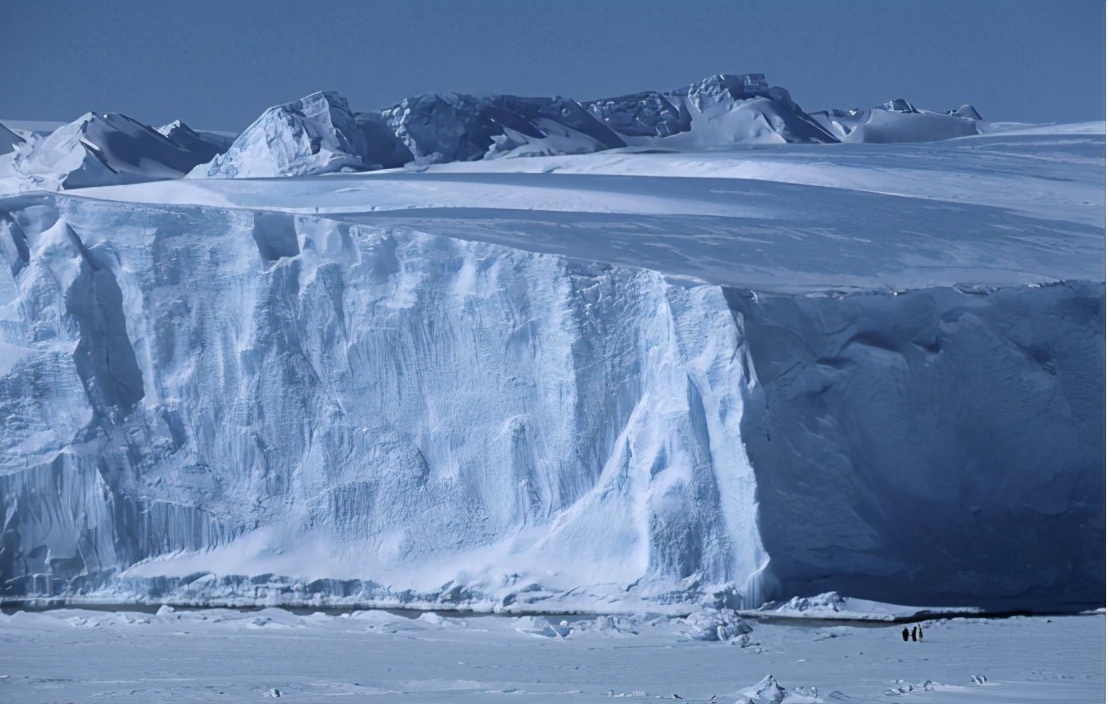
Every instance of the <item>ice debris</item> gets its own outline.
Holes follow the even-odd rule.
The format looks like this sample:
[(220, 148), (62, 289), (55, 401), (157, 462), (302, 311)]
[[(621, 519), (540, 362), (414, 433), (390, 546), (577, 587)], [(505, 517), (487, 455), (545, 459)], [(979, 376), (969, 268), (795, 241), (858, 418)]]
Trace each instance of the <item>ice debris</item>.
[(749, 623), (740, 617), (735, 611), (727, 610), (704, 609), (689, 615), (684, 621), (691, 627), (688, 637), (692, 640), (728, 642), (750, 632), (752, 628)]

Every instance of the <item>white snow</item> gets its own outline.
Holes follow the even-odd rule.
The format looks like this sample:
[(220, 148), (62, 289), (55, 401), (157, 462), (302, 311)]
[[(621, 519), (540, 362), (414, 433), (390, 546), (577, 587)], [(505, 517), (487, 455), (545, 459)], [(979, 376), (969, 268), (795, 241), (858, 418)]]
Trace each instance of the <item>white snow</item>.
[[(757, 624), (749, 636), (758, 646), (687, 640), (679, 620), (639, 619), (632, 633), (595, 627), (596, 621), (574, 618), (530, 618), (523, 624), (510, 618), (373, 613), (293, 615), (273, 608), (247, 613), (224, 610), (137, 612), (64, 610), (0, 615), (0, 694), (5, 700), (41, 704), (63, 701), (245, 701), (278, 697), (292, 701), (411, 702), (553, 702), (580, 703), (681, 701), (697, 704), (743, 702), (790, 704), (905, 701), (926, 704), (969, 701), (983, 704), (1049, 702), (1091, 703), (1104, 701), (1104, 616), (937, 620), (926, 622), (924, 642), (902, 642), (899, 624), (883, 627)], [(42, 657), (47, 652), (72, 657)], [(553, 635), (534, 634), (536, 627)]]

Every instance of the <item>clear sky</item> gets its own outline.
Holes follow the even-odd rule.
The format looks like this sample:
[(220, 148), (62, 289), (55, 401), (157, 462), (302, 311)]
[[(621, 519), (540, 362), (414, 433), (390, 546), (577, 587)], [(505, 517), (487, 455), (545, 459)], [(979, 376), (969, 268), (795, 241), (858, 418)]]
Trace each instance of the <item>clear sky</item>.
[(785, 86), (805, 110), (870, 106), (901, 96), (924, 108), (946, 110), (969, 101), (988, 119), (1037, 122), (1105, 119), (1105, 0), (805, 0), (748, 1), (670, 0), (363, 0), (0, 0), (0, 117), (68, 121), (87, 111), (118, 111), (156, 125), (179, 118), (198, 128), (241, 130), (265, 108), (324, 88), (340, 91), (357, 110), (380, 109), (408, 95), (444, 91), (568, 96), (583, 99), (680, 86), (714, 73), (764, 72), (771, 84)]

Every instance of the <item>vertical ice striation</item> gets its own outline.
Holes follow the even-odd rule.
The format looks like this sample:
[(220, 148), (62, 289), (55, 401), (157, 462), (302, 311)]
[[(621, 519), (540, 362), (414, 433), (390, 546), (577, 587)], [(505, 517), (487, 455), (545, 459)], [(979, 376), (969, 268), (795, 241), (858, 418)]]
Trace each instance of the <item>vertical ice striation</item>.
[(634, 597), (689, 598), (732, 583), (753, 603), (766, 560), (756, 522), (754, 475), (740, 437), (744, 390), (750, 380), (744, 339), (721, 288), (675, 285), (656, 272), (589, 263), (404, 229), (378, 229), (290, 215), (214, 208), (134, 206), (63, 197), (8, 199), (0, 237), (8, 266), (0, 280), (0, 495), (5, 513), (0, 562), (5, 594), (52, 593), (98, 585), (124, 569), (135, 580), (208, 571), (221, 575), (276, 575), (303, 580), (370, 580), (390, 594), (431, 595), (441, 599), (537, 599), (570, 591), (609, 603)]

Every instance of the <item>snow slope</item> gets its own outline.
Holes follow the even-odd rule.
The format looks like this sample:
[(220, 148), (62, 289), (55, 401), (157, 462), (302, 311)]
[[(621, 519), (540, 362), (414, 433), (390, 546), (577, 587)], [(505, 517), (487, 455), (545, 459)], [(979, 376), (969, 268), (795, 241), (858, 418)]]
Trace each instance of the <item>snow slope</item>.
[(693, 609), (700, 601), (756, 606), (765, 599), (832, 591), (880, 601), (1009, 608), (1075, 608), (1101, 603), (1103, 591), (1104, 258), (1103, 135), (985, 136), (932, 145), (744, 150), (700, 155), (605, 153), (282, 180), (184, 180), (5, 198), (0, 244), (11, 273), (0, 276), (0, 493), (7, 513), (0, 565), (6, 596), (69, 593), (130, 600), (243, 603), (272, 600), (535, 610)]

